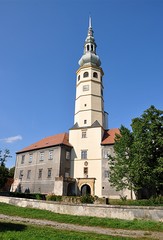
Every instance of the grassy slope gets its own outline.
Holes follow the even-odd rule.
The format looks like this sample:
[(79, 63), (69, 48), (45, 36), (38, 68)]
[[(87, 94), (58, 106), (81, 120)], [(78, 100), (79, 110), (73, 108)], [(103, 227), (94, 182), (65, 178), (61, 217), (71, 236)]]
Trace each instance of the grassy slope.
[(77, 216), (53, 213), (49, 211), (29, 208), (24, 208), (11, 205), (3, 203), (0, 203), (0, 213), (3, 214), (15, 216), (19, 216), (27, 218), (44, 219), (60, 222), (76, 224), (80, 225), (93, 226), (98, 226), (106, 228), (112, 228), (129, 229), (142, 230), (159, 231), (163, 231), (163, 224), (160, 222), (149, 221), (141, 220), (132, 220), (134, 221), (128, 220), (123, 220), (115, 219), (101, 218), (91, 217)]
[(28, 240), (39, 240), (37, 239), (46, 240), (59, 240), (63, 239), (70, 240), (112, 240), (110, 239), (117, 240), (124, 240), (122, 239), (129, 240), (133, 238), (117, 237), (116, 237), (92, 233), (79, 232), (71, 231), (60, 230), (49, 227), (33, 226), (26, 224), (11, 223), (5, 222), (1, 222), (0, 220), (0, 239), (3, 240), (21, 240), (19, 239)]

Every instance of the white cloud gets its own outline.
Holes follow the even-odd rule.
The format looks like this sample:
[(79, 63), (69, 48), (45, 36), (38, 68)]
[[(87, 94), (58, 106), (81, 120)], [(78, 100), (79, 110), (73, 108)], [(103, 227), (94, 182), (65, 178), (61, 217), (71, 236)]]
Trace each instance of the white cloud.
[(10, 137), (2, 139), (1, 140), (7, 143), (11, 143), (15, 142), (19, 140), (22, 140), (22, 136), (21, 135), (17, 135), (17, 136)]

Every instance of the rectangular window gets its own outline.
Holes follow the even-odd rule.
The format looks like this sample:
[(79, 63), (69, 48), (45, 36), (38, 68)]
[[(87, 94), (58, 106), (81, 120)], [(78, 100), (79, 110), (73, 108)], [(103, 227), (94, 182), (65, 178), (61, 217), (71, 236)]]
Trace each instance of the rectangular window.
[(29, 154), (29, 163), (31, 163), (33, 158), (33, 154)]
[(44, 152), (40, 152), (40, 161), (43, 161), (44, 159)]
[(87, 150), (81, 150), (81, 159), (87, 159)]
[(22, 180), (23, 176), (23, 170), (20, 170), (19, 175), (19, 179)]
[(104, 150), (103, 153), (103, 157), (106, 159), (108, 159), (108, 156), (111, 155), (111, 149), (106, 149), (108, 150)]
[(109, 171), (105, 170), (104, 173), (104, 177), (107, 178), (109, 177)]
[(104, 150), (104, 155), (103, 156), (106, 160), (108, 157), (108, 151), (106, 150)]
[(24, 164), (25, 159), (25, 155), (22, 155), (21, 164)]
[(86, 138), (87, 136), (86, 135), (86, 131), (82, 131), (82, 138)]
[(70, 158), (70, 152), (68, 151), (66, 151), (66, 159), (69, 160)]
[(42, 178), (42, 174), (43, 170), (41, 169), (39, 169), (38, 178), (41, 179)]
[(68, 178), (70, 174), (68, 173), (70, 172), (65, 172), (65, 178)]
[(83, 85), (83, 91), (88, 91), (89, 89), (89, 85)]
[(51, 168), (48, 168), (48, 176), (46, 177), (51, 178), (52, 170)]
[(88, 178), (88, 167), (84, 167), (84, 177), (87, 178)]
[(27, 179), (30, 179), (31, 177), (31, 170), (28, 170), (27, 173)]
[(84, 124), (87, 124), (87, 120), (84, 120)]
[(53, 150), (49, 150), (49, 159), (52, 160), (53, 158)]
[(65, 177), (69, 177), (70, 175), (70, 168), (65, 168)]

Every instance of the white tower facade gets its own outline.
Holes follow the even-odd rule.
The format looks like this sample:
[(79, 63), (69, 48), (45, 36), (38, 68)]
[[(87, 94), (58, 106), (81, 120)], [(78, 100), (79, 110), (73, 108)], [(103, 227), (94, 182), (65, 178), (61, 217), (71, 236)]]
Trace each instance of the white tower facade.
[(93, 35), (93, 31), (90, 17), (89, 22), (88, 34), (86, 38), (84, 47), (84, 51), (83, 55), (79, 61), (80, 67), (77, 72), (76, 87), (76, 92), (75, 111), (74, 124), (78, 123), (79, 127), (91, 126), (97, 120), (101, 126), (104, 126), (104, 113), (103, 90), (103, 86), (102, 82), (103, 72), (101, 66), (100, 68), (101, 62), (96, 52), (96, 45), (95, 40)]
[(77, 182), (77, 193), (83, 194), (84, 193), (89, 193), (95, 195), (102, 196), (102, 150), (101, 143), (105, 128), (107, 128), (105, 119), (106, 119), (104, 110), (103, 89), (103, 85), (102, 78), (104, 74), (102, 68), (100, 67), (101, 63), (99, 56), (96, 53), (96, 45), (93, 33), (91, 18), (89, 18), (89, 24), (88, 33), (85, 41), (84, 48), (84, 52), (79, 62), (80, 68), (77, 70), (76, 87), (75, 114), (74, 115), (74, 126), (70, 129), (69, 134), (69, 141), (73, 147), (71, 155), (71, 177), (75, 178)]

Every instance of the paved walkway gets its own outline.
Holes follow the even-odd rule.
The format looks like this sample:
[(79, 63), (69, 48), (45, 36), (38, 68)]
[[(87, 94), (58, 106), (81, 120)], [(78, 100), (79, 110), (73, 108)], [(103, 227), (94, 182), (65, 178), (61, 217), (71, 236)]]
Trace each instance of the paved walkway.
[(111, 236), (117, 236), (128, 237), (139, 238), (143, 237), (161, 240), (163, 240), (163, 232), (141, 231), (143, 230), (130, 230), (118, 229), (104, 228), (98, 227), (84, 226), (72, 224), (62, 223), (46, 220), (35, 219), (25, 218), (15, 216), (11, 216), (0, 214), (0, 218), (1, 222), (2, 220), (10, 222), (12, 221), (22, 223), (28, 224), (26, 223), (37, 225), (46, 226), (50, 226), (56, 228), (56, 229), (76, 231), (85, 232), (93, 232), (99, 234), (103, 234)]

